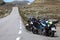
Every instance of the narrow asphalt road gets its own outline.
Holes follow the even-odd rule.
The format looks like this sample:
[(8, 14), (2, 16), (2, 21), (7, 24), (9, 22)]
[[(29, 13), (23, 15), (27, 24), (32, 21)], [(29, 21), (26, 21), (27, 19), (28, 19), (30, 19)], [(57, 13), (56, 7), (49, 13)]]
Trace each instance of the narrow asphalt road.
[(17, 7), (13, 7), (12, 10), (11, 14), (8, 16), (4, 18), (0, 19), (0, 40), (16, 40), (16, 39), (18, 36), (18, 32), (20, 25), (20, 18), (19, 14), (18, 9)]
[(55, 36), (57, 37), (45, 37), (47, 36), (33, 34), (33, 33), (26, 30), (24, 26), (23, 22), (20, 15), (19, 16), (18, 7), (13, 7), (12, 10), (11, 14), (8, 16), (4, 18), (0, 19), (0, 40), (60, 40), (60, 27), (57, 27), (56, 31), (57, 31)]

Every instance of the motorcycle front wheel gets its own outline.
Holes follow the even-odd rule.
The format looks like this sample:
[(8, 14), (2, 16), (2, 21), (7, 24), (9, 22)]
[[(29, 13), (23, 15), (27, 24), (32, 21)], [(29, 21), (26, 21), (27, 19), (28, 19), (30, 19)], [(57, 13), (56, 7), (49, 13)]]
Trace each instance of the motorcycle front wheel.
[(26, 29), (29, 31), (31, 31), (31, 28), (28, 26), (26, 26)]
[(38, 30), (34, 29), (32, 29), (32, 33), (34, 34), (38, 34)]

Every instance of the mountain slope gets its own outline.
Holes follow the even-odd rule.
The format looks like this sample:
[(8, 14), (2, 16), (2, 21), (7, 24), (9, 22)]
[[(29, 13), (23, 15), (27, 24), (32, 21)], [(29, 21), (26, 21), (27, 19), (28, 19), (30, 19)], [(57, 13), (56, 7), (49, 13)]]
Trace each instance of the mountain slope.
[(24, 16), (26, 17), (34, 15), (35, 17), (40, 16), (41, 17), (48, 16), (50, 18), (55, 18), (60, 20), (59, 17), (60, 19), (60, 0), (36, 0), (30, 5), (28, 5), (28, 7), (21, 9), (20, 10), (22, 15), (26, 15)]
[(2, 0), (0, 0), (0, 6), (5, 4), (6, 3)]
[(26, 4), (30, 2), (28, 1), (15, 1), (11, 3), (14, 3), (21, 6), (24, 5), (28, 5)]
[(4, 1), (0, 0), (0, 4), (1, 3)]

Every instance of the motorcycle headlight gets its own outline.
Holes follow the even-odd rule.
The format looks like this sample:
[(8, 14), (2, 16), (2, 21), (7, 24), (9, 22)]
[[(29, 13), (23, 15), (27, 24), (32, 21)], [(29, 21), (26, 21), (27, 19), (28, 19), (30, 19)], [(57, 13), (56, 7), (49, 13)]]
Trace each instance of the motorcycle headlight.
[(27, 27), (29, 24), (26, 24)]

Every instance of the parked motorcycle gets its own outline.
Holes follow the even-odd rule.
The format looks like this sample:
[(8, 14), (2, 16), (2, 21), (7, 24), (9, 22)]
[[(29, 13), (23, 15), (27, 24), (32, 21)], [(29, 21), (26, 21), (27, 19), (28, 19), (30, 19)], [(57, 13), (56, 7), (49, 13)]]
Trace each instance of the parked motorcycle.
[[(27, 25), (26, 23), (26, 28), (28, 31), (32, 31), (33, 34), (39, 34), (49, 36), (54, 37), (56, 32), (56, 28), (55, 24), (59, 22), (57, 21), (53, 21), (49, 26), (49, 24), (48, 22), (46, 26), (44, 26), (40, 23), (31, 21), (29, 21)], [(41, 29), (37, 26), (42, 26), (42, 29)], [(44, 23), (44, 25), (45, 25), (45, 24)]]

